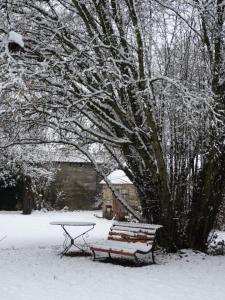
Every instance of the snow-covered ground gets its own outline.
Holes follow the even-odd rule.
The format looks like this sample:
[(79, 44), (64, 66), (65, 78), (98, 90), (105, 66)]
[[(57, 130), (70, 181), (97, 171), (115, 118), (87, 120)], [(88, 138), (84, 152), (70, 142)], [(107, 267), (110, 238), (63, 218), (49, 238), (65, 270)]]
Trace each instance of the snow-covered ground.
[(86, 240), (91, 241), (105, 238), (112, 222), (94, 217), (95, 212), (50, 212), (46, 213), (40, 212), (35, 212), (30, 215), (23, 215), (18, 212), (0, 212), (0, 300), (7, 300), (95, 300), (143, 300), (176, 300), (225, 300), (225, 256), (207, 256), (201, 253), (194, 253), (190, 251), (183, 251), (181, 257), (177, 254), (158, 257), (158, 264), (133, 268), (92, 261), (90, 257), (64, 257), (60, 259), (59, 254), (63, 240), (62, 230), (59, 226), (48, 225), (52, 221), (93, 221), (97, 224)]

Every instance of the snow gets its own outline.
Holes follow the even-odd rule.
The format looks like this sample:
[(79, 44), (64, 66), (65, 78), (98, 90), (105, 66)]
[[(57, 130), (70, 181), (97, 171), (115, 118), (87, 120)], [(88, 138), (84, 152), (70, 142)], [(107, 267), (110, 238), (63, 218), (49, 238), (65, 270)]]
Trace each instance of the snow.
[(24, 43), (22, 35), (14, 31), (10, 31), (9, 34), (8, 42), (9, 40), (9, 42), (13, 42), (17, 44), (21, 47), (24, 48)]
[(225, 242), (225, 231), (218, 231), (220, 232), (216, 232), (217, 236), (217, 241), (219, 241), (224, 240)]
[(95, 226), (96, 224), (97, 223), (89, 222), (77, 222), (69, 221), (71, 222), (63, 221), (54, 221), (49, 223), (52, 225), (58, 225), (73, 226)]
[[(130, 180), (122, 170), (116, 170), (114, 171), (108, 175), (108, 179), (111, 183), (112, 184), (132, 184), (132, 182)], [(101, 184), (105, 184), (105, 181), (103, 180), (99, 183)]]
[(62, 228), (48, 224), (58, 220), (70, 222), (93, 222), (97, 224), (85, 239), (90, 243), (105, 239), (112, 222), (101, 218), (96, 218), (95, 214), (100, 216), (100, 212), (85, 211), (67, 212), (35, 212), (30, 215), (23, 215), (19, 212), (7, 212), (1, 211), (0, 217), (0, 299), (7, 300), (40, 300), (90, 300), (94, 299), (99, 300), (148, 300), (197, 300), (201, 299), (208, 300), (225, 300), (225, 256), (210, 256), (200, 253), (195, 253), (189, 250), (183, 250), (180, 254), (168, 255), (161, 255), (156, 257), (158, 264), (133, 268), (99, 262), (93, 262), (90, 257), (59, 257), (63, 240)]
[(128, 243), (124, 244), (124, 242), (108, 240), (105, 240), (102, 244), (101, 242), (92, 245), (91, 243), (90, 247), (105, 250), (103, 249), (108, 249), (113, 251), (124, 252), (132, 254), (134, 254), (137, 250), (146, 252), (150, 250), (152, 248), (152, 244), (148, 245), (147, 245), (144, 243), (139, 242), (133, 243)]

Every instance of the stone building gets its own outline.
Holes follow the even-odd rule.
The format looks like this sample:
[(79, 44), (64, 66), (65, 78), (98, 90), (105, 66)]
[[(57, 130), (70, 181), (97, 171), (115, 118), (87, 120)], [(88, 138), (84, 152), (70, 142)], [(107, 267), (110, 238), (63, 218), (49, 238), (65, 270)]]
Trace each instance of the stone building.
[(67, 206), (71, 210), (85, 209), (89, 209), (93, 208), (95, 198), (99, 191), (99, 186), (100, 178), (92, 164), (88, 162), (56, 162), (53, 164), (57, 165), (57, 170), (54, 181), (51, 184), (50, 188), (49, 201), (55, 206), (59, 209)]
[[(136, 188), (122, 170), (114, 170), (108, 177), (108, 178), (113, 186), (121, 195), (133, 208), (138, 209), (140, 205), (140, 200)], [(127, 212), (125, 209), (115, 197), (112, 192), (106, 184), (104, 180), (100, 181), (103, 204), (103, 217), (110, 219), (114, 218), (117, 220), (123, 220), (127, 217)]]

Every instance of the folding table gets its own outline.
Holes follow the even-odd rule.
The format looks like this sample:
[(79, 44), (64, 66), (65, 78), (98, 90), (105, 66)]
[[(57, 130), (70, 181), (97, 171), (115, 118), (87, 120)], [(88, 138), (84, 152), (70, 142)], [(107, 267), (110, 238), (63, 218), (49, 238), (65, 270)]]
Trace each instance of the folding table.
[[(86, 233), (87, 233), (93, 229), (96, 224), (97, 223), (87, 222), (75, 222), (57, 221), (53, 221), (55, 222), (50, 222), (51, 225), (56, 225), (61, 226), (63, 230), (65, 233), (65, 240), (63, 244), (63, 247), (64, 249), (61, 254), (61, 257), (67, 253), (72, 246), (76, 247), (77, 248), (82, 252), (84, 253), (87, 252), (88, 245), (84, 237)], [(74, 237), (69, 229), (72, 226), (79, 227), (83, 229), (82, 232), (75, 236)], [(82, 245), (78, 244), (76, 240), (81, 237), (83, 239), (84, 245)], [(67, 244), (68, 238), (70, 241), (68, 245)], [(67, 226), (67, 230), (66, 228)]]

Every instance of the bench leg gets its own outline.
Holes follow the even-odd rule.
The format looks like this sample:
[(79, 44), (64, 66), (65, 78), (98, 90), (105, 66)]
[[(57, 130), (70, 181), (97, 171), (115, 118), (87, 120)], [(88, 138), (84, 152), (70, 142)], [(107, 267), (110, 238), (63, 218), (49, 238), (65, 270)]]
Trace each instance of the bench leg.
[(92, 249), (91, 248), (92, 256), (93, 261), (101, 260), (108, 259), (106, 258), (112, 259), (111, 254), (112, 253), (108, 252), (108, 256), (106, 257), (99, 256), (99, 257), (96, 256), (96, 252)]
[(94, 250), (92, 250), (93, 257), (92, 255), (93, 259), (94, 262), (96, 259), (96, 255)]
[(139, 261), (136, 255), (134, 254), (135, 261), (138, 265)]
[(154, 251), (152, 251), (152, 261), (154, 265), (155, 263)]

